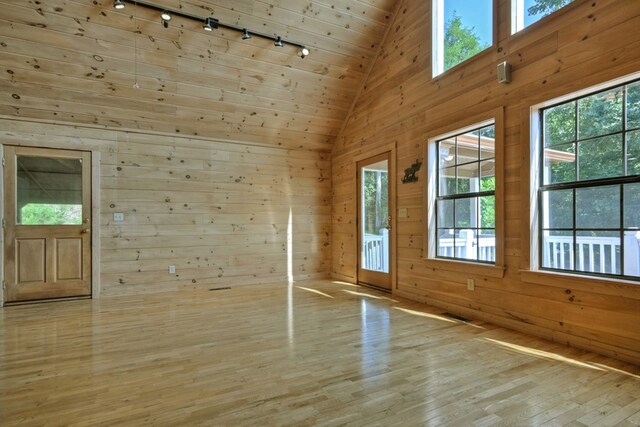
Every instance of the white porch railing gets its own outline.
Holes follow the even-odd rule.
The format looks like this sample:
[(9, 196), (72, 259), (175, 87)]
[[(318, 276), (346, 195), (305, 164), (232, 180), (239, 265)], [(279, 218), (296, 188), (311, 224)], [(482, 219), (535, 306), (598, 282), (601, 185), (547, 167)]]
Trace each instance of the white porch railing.
[[(640, 276), (640, 232), (626, 232), (624, 238), (624, 272), (622, 272), (621, 257), (621, 243), (618, 237), (600, 237), (578, 236), (576, 240), (577, 252), (574, 257), (573, 236), (543, 236), (542, 265), (546, 267), (559, 269), (574, 270), (574, 258), (577, 263), (575, 270), (587, 272), (609, 274), (623, 274), (629, 276)], [(495, 236), (476, 236), (473, 230), (460, 230), (458, 238), (448, 237), (438, 239), (438, 256), (485, 261), (495, 261)], [(476, 245), (478, 245), (478, 253), (476, 256)]]
[[(477, 240), (473, 230), (461, 230), (458, 237), (455, 240), (453, 237), (447, 238), (440, 238), (438, 251), (439, 256), (491, 262), (495, 261), (495, 236), (491, 235), (480, 235)], [(479, 254), (476, 254), (476, 245), (478, 245)]]
[[(600, 237), (580, 236), (576, 237), (576, 252), (574, 257), (573, 236), (543, 236), (543, 266), (553, 268), (574, 270), (574, 258), (577, 265), (576, 270), (581, 271), (608, 274), (622, 274), (621, 255), (621, 243), (619, 237)], [(640, 232), (626, 232), (624, 236), (624, 274), (630, 276), (640, 276)]]
[(389, 272), (389, 243), (388, 230), (384, 228), (380, 230), (381, 234), (377, 235), (371, 234), (365, 234), (362, 247), (362, 259), (364, 268), (370, 270), (384, 272)]

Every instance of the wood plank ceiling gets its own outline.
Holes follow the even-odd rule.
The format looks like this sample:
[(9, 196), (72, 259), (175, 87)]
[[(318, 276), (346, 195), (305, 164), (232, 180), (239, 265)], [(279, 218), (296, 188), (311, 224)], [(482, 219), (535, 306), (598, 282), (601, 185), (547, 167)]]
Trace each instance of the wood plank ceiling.
[[(4, 94), (0, 114), (125, 129), (134, 129), (298, 148), (330, 150), (381, 42), (395, 6), (396, 0), (180, 0), (154, 0), (153, 4), (199, 16), (213, 16), (222, 22), (304, 43), (312, 52), (303, 60), (293, 46), (276, 48), (271, 41), (258, 38), (243, 40), (238, 32), (221, 29), (206, 33), (198, 22), (174, 18), (167, 29), (163, 27), (158, 13), (141, 7), (135, 8), (129, 4), (122, 10), (114, 10), (112, 0), (0, 0), (0, 63), (4, 69), (0, 78), (0, 91)], [(133, 88), (136, 72), (139, 88)]]

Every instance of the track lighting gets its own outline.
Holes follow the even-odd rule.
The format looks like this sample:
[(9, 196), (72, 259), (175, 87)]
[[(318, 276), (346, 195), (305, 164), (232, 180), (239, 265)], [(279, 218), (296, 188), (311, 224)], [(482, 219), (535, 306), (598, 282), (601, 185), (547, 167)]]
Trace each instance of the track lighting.
[(218, 20), (214, 18), (210, 17), (206, 18), (204, 22), (203, 29), (206, 31), (211, 31), (215, 28), (218, 28)]
[(183, 12), (180, 10), (169, 9), (164, 6), (154, 4), (149, 0), (113, 0), (113, 7), (119, 10), (125, 8), (128, 2), (133, 5), (154, 11), (160, 15), (161, 21), (164, 28), (168, 28), (171, 20), (176, 17), (201, 23), (203, 30), (210, 32), (219, 28), (239, 32), (243, 40), (245, 40), (256, 37), (273, 41), (275, 47), (282, 47), (286, 45), (292, 46), (299, 49), (298, 56), (304, 58), (310, 54), (310, 50), (306, 48), (304, 44), (285, 39), (280, 36), (268, 34), (250, 30), (246, 28), (231, 24), (226, 24), (213, 17), (201, 17)]

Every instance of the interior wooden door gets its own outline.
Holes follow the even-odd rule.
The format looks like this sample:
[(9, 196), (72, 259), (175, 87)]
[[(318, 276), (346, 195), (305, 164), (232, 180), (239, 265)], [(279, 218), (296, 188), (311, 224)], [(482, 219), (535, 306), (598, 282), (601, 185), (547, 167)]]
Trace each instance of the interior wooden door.
[(91, 295), (91, 156), (89, 152), (22, 147), (4, 146), (5, 211), (4, 216), (5, 243), (4, 252), (4, 280), (5, 302), (15, 302)]
[(390, 175), (391, 153), (387, 152), (357, 163), (358, 207), (358, 282), (389, 290), (391, 290), (391, 253), (393, 236), (391, 232), (392, 219), (391, 215), (393, 211), (391, 204), (390, 191)]

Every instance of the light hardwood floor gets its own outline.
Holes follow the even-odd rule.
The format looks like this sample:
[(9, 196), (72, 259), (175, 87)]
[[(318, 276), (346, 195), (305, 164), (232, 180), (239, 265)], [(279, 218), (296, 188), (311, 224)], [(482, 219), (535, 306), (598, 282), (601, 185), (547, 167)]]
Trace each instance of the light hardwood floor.
[(567, 347), (480, 322), (463, 322), (442, 315), (442, 310), (399, 299), (369, 289), (339, 282), (316, 281), (240, 287), (227, 290), (189, 292), (107, 298), (0, 308), (0, 424), (7, 425), (314, 425), (617, 425), (640, 425), (640, 368), (601, 356)]

